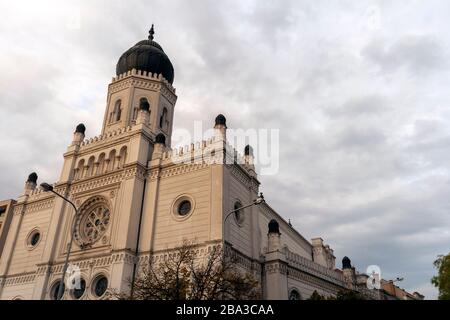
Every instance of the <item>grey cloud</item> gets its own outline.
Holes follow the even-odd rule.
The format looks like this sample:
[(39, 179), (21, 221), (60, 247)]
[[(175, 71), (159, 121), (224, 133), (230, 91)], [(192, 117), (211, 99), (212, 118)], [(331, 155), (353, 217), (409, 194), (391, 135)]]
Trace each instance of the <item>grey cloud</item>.
[[(379, 264), (386, 277), (405, 276), (404, 286), (411, 289), (424, 288), (431, 299), (437, 292), (426, 285), (434, 272), (432, 262), (437, 254), (448, 251), (448, 217), (450, 118), (447, 84), (450, 80), (446, 61), (450, 39), (441, 29), (449, 23), (442, 4), (418, 4), (416, 8), (406, 8), (397, 2), (380, 2), (379, 26), (367, 29), (364, 14), (372, 2), (342, 3), (260, 2), (158, 1), (148, 2), (135, 0), (130, 2), (116, 1), (75, 2), (71, 5), (45, 1), (26, 11), (30, 4), (0, 5), (5, 18), (0, 21), (1, 48), (4, 55), (0, 64), (7, 72), (0, 73), (2, 92), (0, 96), (0, 148), (9, 151), (9, 157), (0, 157), (0, 198), (17, 197), (29, 172), (38, 171), (40, 181), (57, 181), (62, 162), (62, 154), (70, 142), (74, 126), (80, 122), (86, 123), (88, 136), (99, 134), (106, 98), (107, 83), (115, 72), (115, 64), (121, 53), (146, 36), (151, 23), (155, 23), (156, 38), (175, 65), (175, 85), (178, 95), (174, 127), (192, 130), (194, 121), (202, 121), (204, 128), (210, 128), (217, 113), (225, 113), (230, 128), (280, 128), (280, 170), (275, 176), (260, 176), (263, 191), (270, 204), (293, 223), (308, 238), (321, 235), (334, 249), (338, 259), (347, 254), (362, 272), (371, 263)], [(78, 7), (80, 11), (80, 28), (69, 28), (66, 23)], [(421, 14), (432, 17), (424, 23)]]
[[(382, 113), (388, 109), (387, 101), (382, 96), (374, 95), (370, 95), (362, 97), (358, 97), (346, 102), (342, 105), (338, 107), (334, 106), (329, 107), (324, 111), (332, 117), (346, 117), (353, 118), (361, 116), (374, 116), (378, 115)], [(354, 120), (358, 121), (361, 119), (356, 119)]]
[(407, 68), (410, 73), (416, 75), (423, 75), (435, 71), (435, 72), (447, 66), (446, 59), (446, 53), (440, 42), (432, 36), (416, 35), (402, 37), (391, 44), (381, 40), (375, 40), (370, 43), (363, 49), (362, 54), (380, 67), (383, 72), (392, 72), (397, 70), (402, 67)]

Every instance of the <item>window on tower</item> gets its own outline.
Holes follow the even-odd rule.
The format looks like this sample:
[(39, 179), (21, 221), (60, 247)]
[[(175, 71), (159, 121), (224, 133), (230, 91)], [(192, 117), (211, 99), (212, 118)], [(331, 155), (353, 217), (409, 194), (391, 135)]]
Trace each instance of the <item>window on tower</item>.
[(121, 118), (121, 114), (122, 110), (121, 107), (121, 100), (119, 100), (115, 103), (114, 112), (114, 121), (119, 121)]
[(167, 115), (167, 108), (164, 108), (160, 118), (160, 122), (159, 125), (161, 129), (166, 129)]

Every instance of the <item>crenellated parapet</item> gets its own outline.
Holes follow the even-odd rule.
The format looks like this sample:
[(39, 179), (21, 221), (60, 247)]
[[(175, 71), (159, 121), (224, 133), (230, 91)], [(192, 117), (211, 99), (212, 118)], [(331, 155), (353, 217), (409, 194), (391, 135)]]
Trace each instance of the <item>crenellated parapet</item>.
[(122, 90), (129, 87), (136, 87), (149, 90), (158, 91), (173, 104), (175, 103), (177, 98), (176, 94), (176, 90), (161, 74), (157, 74), (149, 72), (133, 69), (129, 71), (112, 78), (112, 80), (109, 86), (109, 93), (114, 93)]
[(343, 277), (341, 273), (318, 264), (311, 260), (290, 251), (286, 248), (284, 248), (287, 262), (292, 266), (302, 271), (318, 277), (325, 279), (338, 285), (343, 286), (345, 282)]
[(232, 171), (241, 176), (246, 183), (250, 183), (252, 178), (249, 174), (251, 168), (246, 165), (246, 157), (241, 154), (232, 146), (227, 142), (222, 142), (216, 137), (211, 137), (211, 138), (195, 143), (170, 149), (163, 151), (160, 157), (161, 163), (157, 165), (164, 167), (172, 165), (200, 165), (227, 164), (231, 165)]
[(124, 136), (128, 133), (132, 131), (132, 126), (128, 126), (112, 131), (110, 131), (102, 135), (100, 135), (87, 139), (84, 140), (81, 144), (80, 152), (87, 148), (99, 145), (100, 144), (107, 143), (111, 141), (114, 141)]

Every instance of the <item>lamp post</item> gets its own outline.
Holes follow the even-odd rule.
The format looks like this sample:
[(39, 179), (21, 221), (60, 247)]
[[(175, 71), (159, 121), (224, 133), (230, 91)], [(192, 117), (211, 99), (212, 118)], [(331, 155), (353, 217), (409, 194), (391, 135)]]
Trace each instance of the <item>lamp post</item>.
[[(62, 299), (63, 293), (64, 295), (64, 290), (65, 284), (64, 286), (65, 275), (67, 271), (68, 267), (68, 262), (71, 250), (75, 232), (76, 223), (73, 223), (70, 241), (68, 245), (67, 250), (65, 261), (62, 274), (62, 278), (59, 285), (57, 296), (57, 300), (58, 300)], [(54, 191), (53, 186), (47, 183), (43, 183), (39, 186), (46, 192), (51, 192), (55, 194), (57, 196), (61, 198), (72, 205), (75, 211), (75, 218), (78, 214), (78, 210), (74, 203), (62, 195)]]
[(225, 226), (227, 218), (232, 214), (240, 210), (250, 207), (254, 205), (258, 205), (264, 202), (265, 202), (264, 196), (261, 192), (258, 197), (251, 203), (247, 205), (233, 210), (227, 213), (223, 221), (222, 228), (222, 236), (225, 243)]

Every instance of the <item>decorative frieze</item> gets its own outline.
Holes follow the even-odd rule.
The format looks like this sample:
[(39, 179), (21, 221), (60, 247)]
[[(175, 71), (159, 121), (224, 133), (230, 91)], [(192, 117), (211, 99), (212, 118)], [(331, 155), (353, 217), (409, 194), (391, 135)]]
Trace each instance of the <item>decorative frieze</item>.
[(54, 203), (54, 198), (53, 198), (42, 201), (40, 201), (29, 203), (26, 204), (24, 213), (27, 214), (32, 213), (37, 211), (41, 211), (52, 208)]
[(76, 194), (82, 192), (98, 188), (107, 187), (119, 183), (123, 180), (124, 173), (122, 169), (120, 171), (114, 174), (105, 175), (105, 176), (78, 182), (72, 185), (71, 192), (72, 194)]
[(160, 178), (165, 178), (182, 174), (185, 174), (200, 170), (208, 167), (210, 165), (206, 163), (195, 163), (193, 164), (189, 164), (179, 165), (172, 167), (163, 169), (160, 174)]
[(141, 71), (132, 70), (113, 78), (109, 88), (109, 94), (115, 93), (130, 87), (136, 87), (148, 90), (158, 91), (163, 96), (173, 105), (175, 104), (177, 97), (175, 93), (175, 89), (160, 73), (159, 75)]
[(270, 262), (265, 264), (265, 267), (266, 273), (272, 274), (275, 273), (279, 273), (285, 275), (287, 274), (288, 267), (287, 264), (280, 261), (276, 261), (274, 262)]
[(289, 267), (287, 273), (289, 278), (306, 283), (325, 290), (335, 293), (345, 287), (341, 282), (341, 284), (337, 283), (332, 283), (326, 280), (306, 273), (293, 267)]
[(336, 284), (342, 286), (344, 282), (344, 280), (341, 274), (333, 270), (327, 268), (314, 262), (304, 257), (289, 251), (285, 249), (286, 259), (289, 265), (302, 271), (306, 272), (319, 278), (325, 279), (325, 280)]

